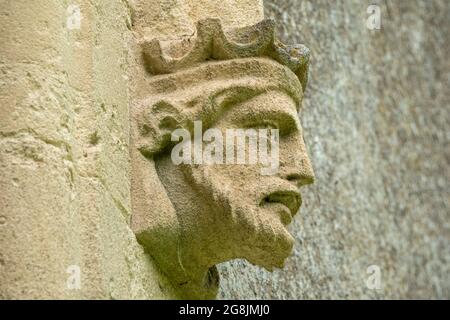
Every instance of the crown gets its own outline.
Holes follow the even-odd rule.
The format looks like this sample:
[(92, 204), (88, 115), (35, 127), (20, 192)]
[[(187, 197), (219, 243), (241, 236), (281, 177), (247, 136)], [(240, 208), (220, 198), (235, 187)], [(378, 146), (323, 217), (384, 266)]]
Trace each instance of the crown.
[(196, 31), (193, 35), (183, 37), (176, 40), (164, 40), (154, 39), (141, 41), (145, 63), (149, 72), (153, 74), (168, 74), (209, 61), (218, 61), (256, 57), (266, 57), (274, 60), (290, 69), (298, 78), (304, 91), (308, 80), (308, 70), (310, 53), (308, 48), (302, 44), (291, 46), (285, 45), (276, 39), (275, 32), (275, 22), (270, 19), (266, 19), (254, 25), (246, 27), (224, 31), (220, 19), (207, 19), (197, 22)]

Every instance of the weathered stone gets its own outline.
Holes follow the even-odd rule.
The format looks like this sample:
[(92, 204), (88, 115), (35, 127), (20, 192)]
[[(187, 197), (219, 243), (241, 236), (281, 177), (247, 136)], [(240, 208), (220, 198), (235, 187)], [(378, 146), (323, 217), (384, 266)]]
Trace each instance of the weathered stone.
[[(169, 286), (137, 241), (128, 225), (131, 215), (129, 142), (129, 99), (128, 84), (130, 76), (130, 12), (124, 1), (77, 1), (78, 7), (70, 7), (70, 1), (24, 0), (0, 2), (0, 213), (6, 223), (0, 225), (0, 297), (8, 299), (51, 298), (143, 298), (166, 298), (174, 296)], [(68, 287), (67, 281), (77, 266), (80, 272), (80, 290)], [(81, 23), (70, 20), (79, 8)]]
[[(133, 174), (131, 190), (133, 206), (132, 227), (139, 241), (150, 253), (178, 291), (186, 298), (212, 298), (216, 296), (219, 279), (215, 265), (236, 258), (244, 258), (269, 270), (283, 267), (285, 258), (292, 252), (293, 238), (285, 228), (296, 214), (301, 203), (298, 187), (313, 182), (313, 174), (303, 141), (301, 128), (297, 114), (306, 84), (309, 59), (308, 50), (300, 45), (295, 53), (274, 39), (274, 22), (265, 20), (253, 26), (225, 31), (217, 18), (198, 21), (196, 35), (170, 41), (158, 40), (142, 41), (141, 44), (148, 74), (136, 95), (140, 97), (132, 107), (132, 142), (131, 147)], [(189, 157), (196, 158), (196, 146), (207, 145), (201, 139), (204, 131), (212, 127), (222, 135), (231, 128), (250, 128), (264, 126), (271, 122), (281, 133), (279, 139), (279, 168), (270, 176), (264, 176), (262, 164), (204, 163), (203, 158), (181, 165), (173, 161), (173, 133), (181, 128), (187, 130), (189, 143), (192, 138), (190, 132), (200, 130), (194, 134), (193, 148), (186, 149)], [(222, 138), (218, 148), (225, 151)]]

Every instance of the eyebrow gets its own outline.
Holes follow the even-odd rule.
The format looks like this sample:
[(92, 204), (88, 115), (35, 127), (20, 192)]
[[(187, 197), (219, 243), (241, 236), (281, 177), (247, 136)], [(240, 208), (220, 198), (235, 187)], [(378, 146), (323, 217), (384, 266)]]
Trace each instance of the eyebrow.
[[(293, 114), (280, 109), (272, 108), (262, 109), (250, 107), (244, 110), (242, 109), (234, 109), (229, 110), (230, 115), (233, 122), (236, 121), (242, 125), (247, 126), (258, 124), (262, 124), (265, 122), (275, 122), (280, 131), (280, 134), (292, 132), (299, 129), (297, 125), (299, 120), (297, 113)], [(238, 116), (232, 116), (236, 114)]]

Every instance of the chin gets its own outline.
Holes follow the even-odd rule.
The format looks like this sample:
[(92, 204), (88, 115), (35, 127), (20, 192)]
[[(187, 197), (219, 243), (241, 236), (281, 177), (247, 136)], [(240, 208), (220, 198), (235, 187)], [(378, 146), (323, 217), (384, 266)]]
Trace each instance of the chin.
[(274, 269), (279, 268), (280, 269), (284, 267), (286, 259), (291, 255), (293, 247), (295, 241), (294, 239), (285, 228), (281, 224), (282, 228), (282, 232), (277, 232), (275, 238), (273, 238), (273, 234), (271, 235), (272, 239), (268, 238), (268, 235), (260, 235), (261, 242), (258, 246), (258, 248), (254, 248), (251, 255), (252, 256), (246, 259), (251, 263), (262, 267), (269, 271), (273, 271)]

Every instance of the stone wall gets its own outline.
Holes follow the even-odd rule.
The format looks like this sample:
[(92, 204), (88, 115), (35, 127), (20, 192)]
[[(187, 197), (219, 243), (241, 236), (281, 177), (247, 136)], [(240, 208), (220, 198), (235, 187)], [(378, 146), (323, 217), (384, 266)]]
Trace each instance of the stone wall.
[[(137, 242), (127, 223), (130, 219), (130, 166), (128, 154), (129, 126), (129, 96), (128, 92), (131, 13), (125, 1), (38, 1), (0, 1), (0, 67), (1, 71), (0, 90), (0, 206), (1, 210), (0, 235), (0, 298), (163, 298), (169, 296), (161, 290), (165, 282)], [(69, 290), (66, 283), (74, 269), (70, 266), (79, 267), (81, 278), (80, 290)], [(79, 26), (69, 19), (77, 12), (69, 6), (76, 3), (82, 15)]]
[[(316, 184), (303, 190), (303, 206), (291, 229), (296, 236), (295, 253), (288, 261), (284, 270), (270, 273), (241, 261), (221, 265), (222, 281), (221, 298), (298, 298), (450, 298), (450, 211), (449, 200), (450, 162), (448, 126), (450, 122), (450, 66), (448, 62), (450, 18), (450, 8), (447, 0), (419, 1), (404, 0), (392, 1), (265, 0), (266, 15), (279, 21), (279, 34), (286, 43), (306, 43), (311, 50), (310, 80), (300, 117), (304, 127), (305, 138), (316, 174)], [(381, 7), (382, 29), (370, 31), (366, 28), (367, 8), (372, 3)], [(367, 268), (372, 265), (380, 266), (382, 290), (369, 290), (366, 286)]]

